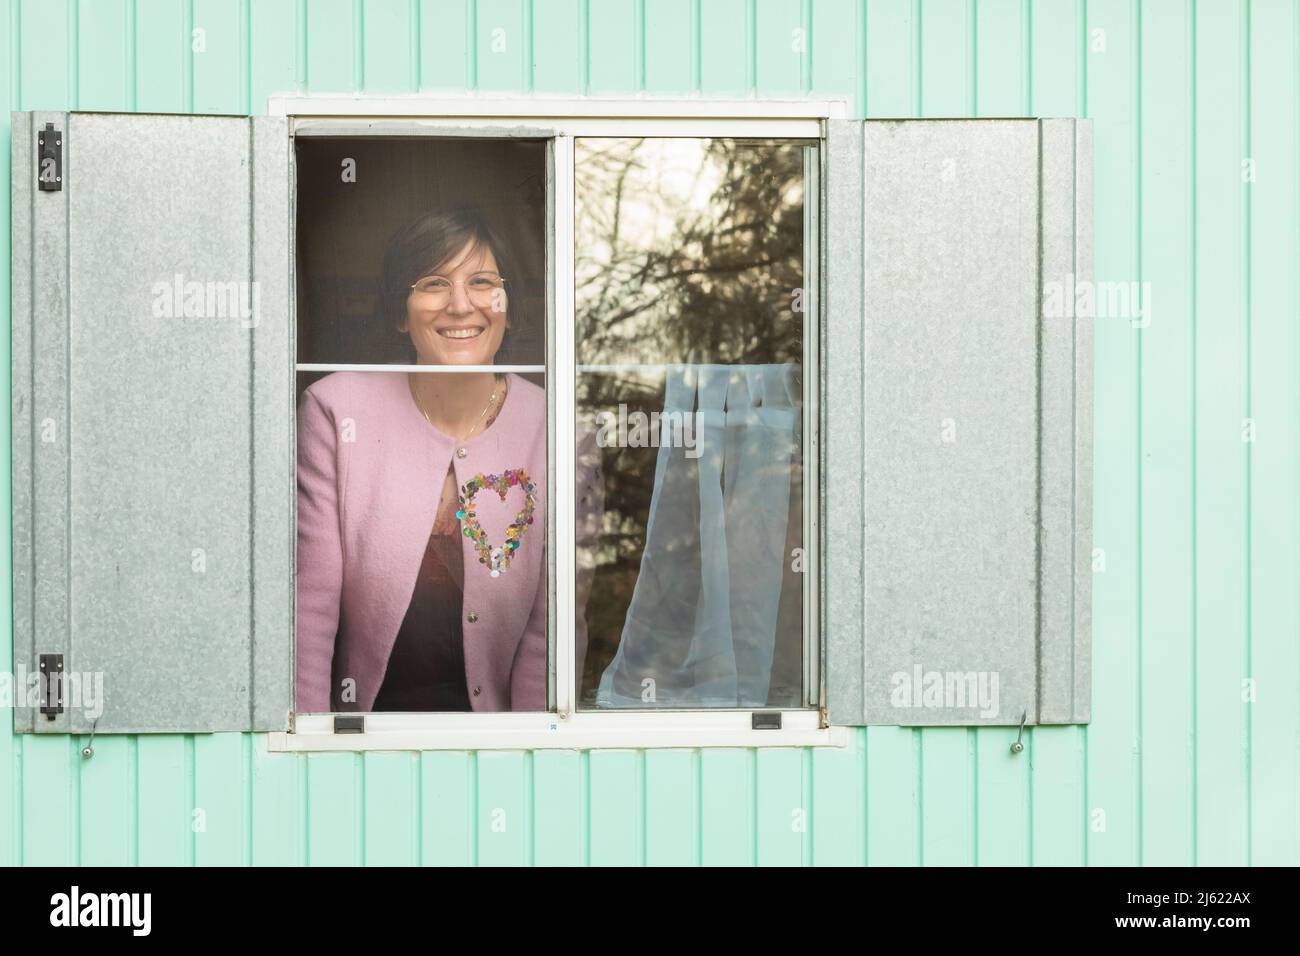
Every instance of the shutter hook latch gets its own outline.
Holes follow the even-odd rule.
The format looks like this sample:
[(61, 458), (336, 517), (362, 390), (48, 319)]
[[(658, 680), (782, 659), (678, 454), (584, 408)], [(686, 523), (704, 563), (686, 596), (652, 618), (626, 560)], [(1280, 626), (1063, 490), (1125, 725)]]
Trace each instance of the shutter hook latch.
[(1027, 710), (1022, 713), (1022, 717), (1016, 741), (1011, 746), (1009, 751), (1013, 754), (1018, 754), (1024, 751), (1024, 745), (1022, 741), (1024, 729), (1027, 717)]
[(97, 724), (98, 717), (96, 720), (92, 722), (92, 728), (90, 738), (87, 744), (82, 750), (81, 752), (84, 759), (88, 759), (92, 757), (94, 753), (93, 746), (93, 740)]

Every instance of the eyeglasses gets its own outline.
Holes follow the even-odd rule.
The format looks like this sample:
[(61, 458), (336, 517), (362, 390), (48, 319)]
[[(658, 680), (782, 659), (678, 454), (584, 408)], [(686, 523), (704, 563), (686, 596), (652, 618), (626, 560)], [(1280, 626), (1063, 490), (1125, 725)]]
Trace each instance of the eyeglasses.
[(426, 304), (435, 309), (442, 309), (450, 302), (453, 286), (460, 283), (464, 286), (469, 299), (475, 306), (484, 307), (496, 304), (496, 297), (503, 288), (506, 280), (494, 272), (480, 272), (472, 275), (464, 280), (452, 280), (442, 276), (433, 275), (422, 278), (409, 287), (426, 298)]

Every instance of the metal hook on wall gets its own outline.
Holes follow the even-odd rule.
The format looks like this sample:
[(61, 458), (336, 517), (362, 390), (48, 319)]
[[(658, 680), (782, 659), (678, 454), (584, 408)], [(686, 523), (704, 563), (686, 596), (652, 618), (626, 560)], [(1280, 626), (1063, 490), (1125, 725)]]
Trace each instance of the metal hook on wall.
[(81, 753), (84, 759), (88, 759), (92, 757), (94, 753), (93, 746), (93, 740), (97, 724), (98, 717), (92, 723), (92, 728), (90, 738), (86, 746), (82, 749)]
[(1009, 751), (1013, 754), (1018, 754), (1024, 751), (1024, 745), (1022, 741), (1024, 729), (1027, 717), (1027, 710), (1022, 713), (1022, 717), (1016, 741), (1011, 746)]

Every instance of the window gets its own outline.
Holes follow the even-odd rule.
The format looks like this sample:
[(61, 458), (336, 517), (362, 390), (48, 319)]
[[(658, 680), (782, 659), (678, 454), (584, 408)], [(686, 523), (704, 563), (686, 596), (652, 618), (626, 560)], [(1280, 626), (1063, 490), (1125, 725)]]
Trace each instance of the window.
[(809, 330), (806, 280), (817, 275), (808, 241), (811, 176), (818, 163), (816, 144), (794, 141), (687, 138), (580, 137), (575, 144), (576, 404), (580, 431), (595, 432), (605, 474), (603, 522), (597, 534), (578, 538), (578, 567), (590, 574), (585, 659), (580, 655), (578, 706), (585, 708), (799, 708), (809, 703), (804, 636), (804, 369)]
[[(301, 128), (295, 142), (298, 371), (297, 697), (300, 726), (314, 712), (360, 711), (393, 727), (447, 727), (446, 712), (803, 711), (815, 721), (818, 689), (807, 616), (809, 507), (805, 457), (806, 365), (815, 354), (815, 193), (818, 139), (624, 134), (626, 122), (578, 136), (512, 135), (376, 123), (362, 136), (320, 119)], [(473, 418), (478, 400), (457, 405), (468, 440), (410, 413), (411, 399), (424, 415), (472, 387), (487, 391), (490, 369), (504, 366), (543, 387), (523, 395), (537, 411), (502, 444), (495, 417)], [(546, 235), (572, 236), (563, 285), (572, 284), (574, 361), (548, 368)], [(545, 449), (547, 381), (555, 395), (573, 395), (574, 456), (550, 471), (543, 456), (516, 468), (521, 441)], [(557, 562), (554, 584), (571, 610), (546, 630), (550, 520), (572, 532), (572, 556)], [(473, 325), (482, 319), (484, 349), (445, 341), (442, 326)], [(520, 681), (525, 643), (550, 635), (532, 683)], [(427, 486), (427, 468), (449, 472), (437, 515)], [(516, 473), (536, 491), (473, 487)], [(564, 182), (565, 204), (546, 194), (548, 162)], [(453, 510), (456, 517), (436, 552), (438, 522)], [(573, 487), (572, 503), (547, 493), (563, 483)], [(509, 341), (489, 338), (499, 314)], [(451, 228), (456, 250), (437, 245)], [(486, 281), (478, 303), (471, 282)]]
[(297, 420), (296, 699), (298, 712), (442, 712), (545, 711), (548, 704), (548, 501), (547, 380), (546, 179), (548, 140), (523, 138), (302, 136), (295, 142), (298, 368)]
[[(1050, 289), (1091, 279), (1090, 126), (1072, 120), (848, 121), (838, 104), (283, 97), (266, 118), (31, 113), (14, 122), (14, 243), (15, 665), (40, 691), (14, 709), (19, 732), (270, 731), (272, 749), (783, 745), (839, 743), (846, 725), (1073, 723), (1089, 717), (1091, 330), (1085, 316), (1050, 311)], [(406, 619), (460, 623), (463, 680), (423, 698), (386, 673), (391, 660), (445, 674), (454, 645), (400, 640)], [(436, 539), (440, 520), (461, 547), (460, 575)], [(440, 583), (421, 598), (421, 572), (442, 567)]]

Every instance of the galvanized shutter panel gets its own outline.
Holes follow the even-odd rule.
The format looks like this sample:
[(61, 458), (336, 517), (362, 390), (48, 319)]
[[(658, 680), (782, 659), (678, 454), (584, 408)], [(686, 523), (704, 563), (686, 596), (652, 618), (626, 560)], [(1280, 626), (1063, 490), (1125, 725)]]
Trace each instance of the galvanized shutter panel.
[[(15, 728), (33, 732), (182, 732), (286, 729), (292, 699), (293, 485), (288, 138), (284, 119), (265, 118), (16, 112), (13, 116), (13, 391), (15, 667), (31, 675), (46, 655), (62, 655), (65, 707), (58, 715), (19, 705)], [(37, 139), (47, 123), (61, 134), (62, 172), (57, 190), (37, 188)]]
[(828, 719), (834, 724), (1019, 724), (1086, 722), (1089, 718), (1092, 366), (1091, 320), (1074, 316), (1074, 289), (1091, 280), (1091, 126), (1075, 120), (905, 120), (830, 123), (827, 154), (825, 420), (825, 616)]

